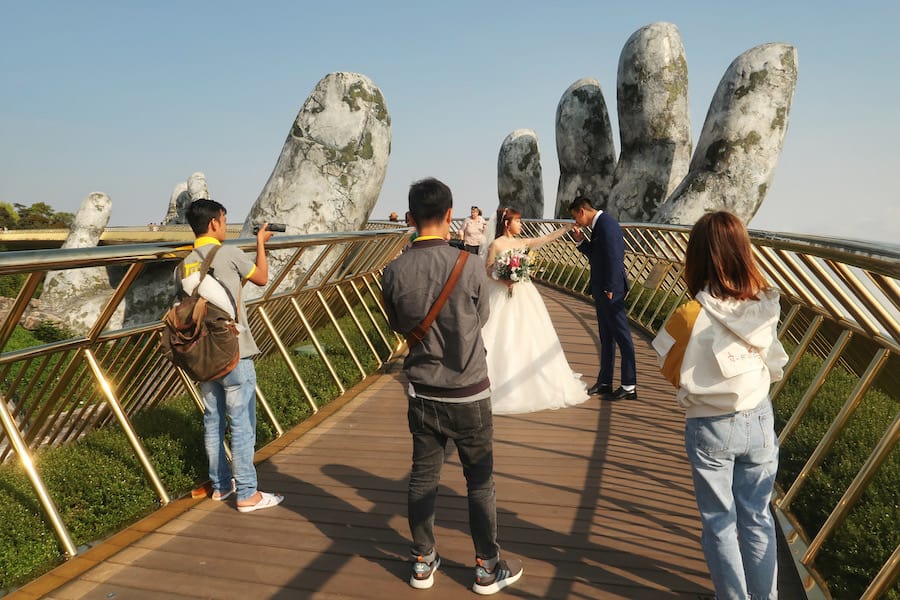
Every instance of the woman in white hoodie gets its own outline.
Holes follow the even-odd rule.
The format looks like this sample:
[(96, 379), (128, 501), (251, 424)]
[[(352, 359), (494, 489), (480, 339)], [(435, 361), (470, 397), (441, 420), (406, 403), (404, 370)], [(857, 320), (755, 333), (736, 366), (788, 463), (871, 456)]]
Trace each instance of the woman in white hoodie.
[(778, 290), (770, 287), (754, 261), (748, 234), (741, 220), (728, 212), (704, 214), (692, 229), (685, 256), (685, 277), (688, 290), (695, 299), (676, 310), (653, 341), (664, 376), (677, 388), (676, 400), (686, 409), (685, 446), (691, 465), (697, 503), (703, 524), (702, 545), (718, 600), (777, 599), (777, 565), (775, 524), (769, 508), (778, 462), (778, 446), (769, 394), (770, 383), (781, 379), (787, 356), (776, 335), (780, 309)]

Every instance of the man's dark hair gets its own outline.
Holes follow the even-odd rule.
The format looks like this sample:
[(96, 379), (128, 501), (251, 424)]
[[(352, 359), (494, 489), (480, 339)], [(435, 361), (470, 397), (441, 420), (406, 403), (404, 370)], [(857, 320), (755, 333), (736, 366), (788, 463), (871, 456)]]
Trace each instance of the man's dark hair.
[(432, 224), (439, 221), (452, 206), (452, 194), (450, 189), (442, 182), (434, 178), (426, 178), (412, 184), (408, 193), (409, 207), (413, 219), (418, 226), (425, 224)]
[(198, 199), (190, 203), (186, 211), (186, 218), (193, 232), (198, 237), (208, 232), (209, 224), (213, 219), (217, 219), (223, 214), (227, 214), (226, 208), (220, 203), (216, 201), (208, 199)]
[(588, 197), (578, 195), (574, 198), (569, 207), (569, 211), (570, 213), (574, 212), (583, 208), (589, 208), (594, 209), (592, 202)]

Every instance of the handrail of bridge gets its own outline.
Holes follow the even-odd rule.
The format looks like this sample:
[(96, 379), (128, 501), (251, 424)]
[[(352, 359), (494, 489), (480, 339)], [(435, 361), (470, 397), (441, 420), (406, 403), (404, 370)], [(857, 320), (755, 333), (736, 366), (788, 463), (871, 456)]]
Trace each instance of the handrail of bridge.
[[(26, 276), (14, 304), (0, 325), (0, 348), (6, 343), (48, 271), (87, 268), (117, 268), (124, 272), (92, 328), (72, 339), (31, 349), (0, 354), (0, 461), (17, 458), (26, 472), (67, 556), (78, 553), (30, 457), (38, 447), (73, 442), (90, 429), (116, 422), (122, 427), (163, 504), (169, 500), (129, 420), (136, 414), (156, 407), (166, 398), (187, 392), (200, 404), (197, 388), (184, 373), (170, 367), (158, 351), (159, 322), (124, 323), (113, 327), (114, 316), (155, 268), (169, 271), (187, 251), (183, 246), (168, 243), (107, 246), (88, 249), (23, 251), (0, 254), (0, 275), (21, 274)], [(822, 527), (812, 533), (802, 530), (789, 510), (871, 386), (876, 385), (897, 399), (898, 381), (900, 247), (751, 231), (754, 252), (769, 279), (782, 290), (783, 313), (778, 335), (794, 346), (783, 381), (771, 390), (774, 402), (804, 353), (819, 355), (824, 364), (778, 437), (782, 443), (795, 431), (828, 373), (839, 367), (857, 378), (857, 385), (796, 480), (772, 502), (811, 597), (828, 597), (827, 587), (814, 562), (823, 544), (846, 518), (896, 444), (900, 430), (900, 416), (884, 426), (883, 436)], [(263, 354), (281, 355), (312, 410), (316, 408), (310, 392), (292, 364), (288, 346), (311, 335), (317, 352), (336, 381), (327, 350), (315, 341), (314, 328), (362, 306), (386, 347), (396, 348), (401, 339), (386, 328), (379, 290), (381, 269), (407, 244), (408, 232), (403, 224), (372, 222), (366, 231), (272, 238), (271, 284), (260, 297), (248, 301), (250, 326)], [(688, 293), (681, 278), (688, 227), (623, 223), (626, 243), (626, 269), (633, 286), (628, 298), (631, 322), (653, 334)], [(539, 248), (536, 254), (539, 280), (587, 299), (589, 266), (568, 236)], [(892, 586), (898, 575), (898, 548), (871, 582), (862, 599), (875, 599)], [(523, 235), (538, 236), (559, 226), (562, 221), (525, 220)], [(278, 433), (282, 431), (260, 392), (259, 402)], [(226, 241), (251, 251), (256, 247), (249, 240)], [(367, 344), (381, 364), (371, 340)], [(42, 373), (29, 379), (26, 373)]]
[[(118, 422), (163, 506), (171, 500), (130, 420), (137, 414), (153, 409), (170, 397), (188, 393), (202, 411), (202, 401), (196, 384), (180, 369), (173, 368), (159, 351), (160, 318), (174, 294), (174, 265), (188, 253), (190, 246), (175, 243), (105, 246), (83, 249), (36, 250), (0, 253), (0, 276), (19, 275), (23, 280), (17, 296), (0, 323), (0, 348), (5, 348), (48, 272), (100, 269), (114, 282), (94, 323), (70, 339), (39, 346), (0, 353), (0, 462), (18, 459), (67, 558), (77, 555), (77, 548), (32, 458), (35, 449), (73, 443), (89, 430)], [(329, 359), (329, 350), (317, 341), (315, 332), (319, 327), (332, 324), (363, 377), (368, 376), (337, 320), (347, 315), (352, 322), (350, 334), (363, 338), (379, 367), (385, 358), (375, 345), (393, 352), (401, 339), (388, 328), (380, 297), (380, 272), (408, 241), (409, 233), (404, 230), (380, 230), (327, 234), (275, 237), (269, 242), (270, 284), (248, 301), (248, 324), (263, 355), (281, 354), (298, 389), (313, 412), (319, 410), (288, 349), (301, 340), (310, 340), (341, 393), (345, 390)], [(129, 322), (129, 303), (144, 301), (156, 293), (160, 303), (155, 318)], [(258, 402), (278, 435), (284, 431), (258, 386)], [(253, 253), (256, 241), (244, 239), (225, 241)]]
[[(782, 291), (782, 312), (779, 337), (794, 346), (782, 381), (773, 387), (771, 395), (775, 403), (804, 354), (812, 353), (824, 362), (779, 434), (781, 445), (795, 433), (826, 377), (837, 367), (846, 370), (857, 383), (792, 484), (786, 490), (779, 488), (773, 505), (810, 598), (830, 598), (822, 573), (816, 570), (816, 558), (823, 546), (845, 520), (894, 449), (900, 435), (900, 411), (888, 422), (879, 424), (880, 439), (819, 530), (805, 532), (791, 512), (791, 507), (822, 463), (870, 388), (877, 386), (895, 400), (900, 396), (900, 371), (897, 367), (900, 348), (900, 246), (829, 238), (750, 231), (754, 254), (769, 280)], [(623, 224), (626, 249), (626, 270), (633, 287), (627, 299), (631, 322), (654, 335), (675, 307), (687, 300), (688, 293), (682, 275), (689, 227), (646, 224)], [(586, 258), (566, 239), (544, 246), (538, 253), (539, 280), (588, 298), (588, 267)], [(865, 600), (875, 599), (890, 590), (900, 571), (900, 549), (898, 545), (861, 597)], [(525, 235), (539, 236), (562, 224), (554, 221), (525, 221)], [(895, 513), (883, 515), (885, 519), (897, 519)]]

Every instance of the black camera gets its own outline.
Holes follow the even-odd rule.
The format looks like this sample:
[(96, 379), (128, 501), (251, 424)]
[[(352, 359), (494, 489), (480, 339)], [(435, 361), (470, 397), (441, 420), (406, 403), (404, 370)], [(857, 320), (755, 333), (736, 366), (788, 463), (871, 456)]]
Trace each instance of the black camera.
[[(271, 232), (286, 232), (286, 225), (281, 223), (268, 223), (267, 230)], [(253, 234), (256, 235), (259, 231), (262, 226), (261, 224), (253, 224)]]

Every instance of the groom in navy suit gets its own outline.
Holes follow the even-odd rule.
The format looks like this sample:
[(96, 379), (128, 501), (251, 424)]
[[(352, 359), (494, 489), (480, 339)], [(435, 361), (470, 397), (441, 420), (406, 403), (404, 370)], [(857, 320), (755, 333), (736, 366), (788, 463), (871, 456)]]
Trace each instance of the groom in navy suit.
[[(635, 352), (625, 306), (625, 298), (628, 288), (624, 266), (624, 242), (622, 230), (618, 222), (610, 215), (594, 208), (590, 200), (582, 196), (577, 196), (570, 205), (570, 212), (578, 226), (574, 231), (575, 240), (579, 243), (578, 250), (587, 256), (591, 267), (590, 288), (595, 304), (601, 345), (600, 360), (600, 371), (595, 385), (588, 390), (589, 394), (599, 394), (608, 400), (637, 399)], [(621, 384), (614, 392), (612, 387), (616, 345), (621, 353)], [(592, 239), (586, 239), (580, 227), (592, 227)]]

